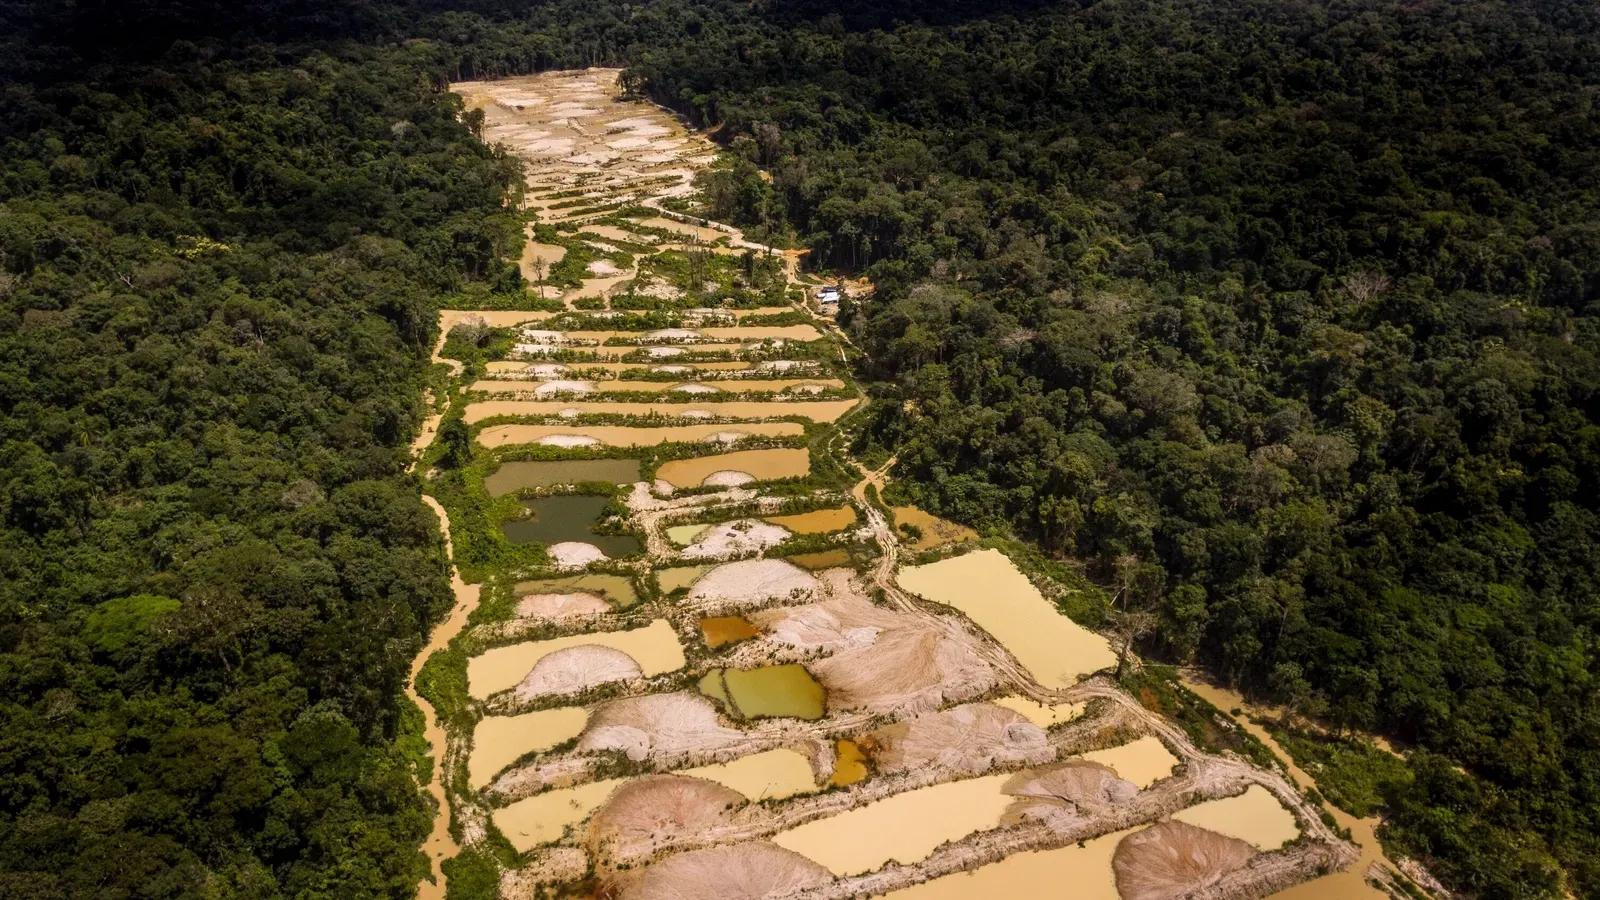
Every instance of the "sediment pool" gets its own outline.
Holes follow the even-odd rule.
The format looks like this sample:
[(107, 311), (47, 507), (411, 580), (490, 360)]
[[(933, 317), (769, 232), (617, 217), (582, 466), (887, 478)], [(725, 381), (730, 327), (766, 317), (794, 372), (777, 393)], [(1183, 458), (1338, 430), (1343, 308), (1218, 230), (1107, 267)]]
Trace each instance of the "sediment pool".
[(979, 535), (970, 528), (938, 517), (919, 508), (910, 506), (892, 507), (897, 531), (901, 524), (911, 525), (919, 531), (921, 536), (909, 543), (911, 550), (922, 551), (954, 543), (977, 539)]
[(515, 460), (502, 462), (497, 469), (484, 478), (485, 487), (491, 497), (501, 497), (523, 489), (592, 482), (626, 484), (639, 481), (639, 460), (623, 459), (577, 459), (573, 460)]
[[(646, 380), (614, 379), (589, 381), (594, 391), (624, 393), (703, 393), (709, 395), (719, 393), (764, 392), (781, 393), (791, 390), (797, 397), (806, 395), (797, 389), (809, 387), (828, 389), (843, 388), (843, 382), (834, 378), (740, 379), (713, 379), (702, 383), (687, 373), (682, 380)], [(554, 390), (548, 381), (531, 380), (483, 379), (473, 383), (470, 389), (474, 392), (492, 394), (508, 393), (523, 394), (545, 394)]]
[(480, 432), (477, 439), (482, 446), (489, 448), (520, 444), (543, 443), (557, 446), (568, 445), (581, 446), (582, 443), (565, 440), (569, 438), (585, 439), (584, 443), (596, 443), (613, 446), (653, 446), (670, 442), (702, 442), (723, 432), (737, 430), (751, 436), (795, 436), (805, 433), (802, 425), (790, 422), (749, 422), (735, 426), (711, 424), (666, 426), (660, 427), (591, 425), (534, 425), (514, 424), (489, 427)]
[[(656, 477), (678, 487), (700, 486), (707, 477), (719, 472), (732, 471), (745, 473), (757, 480), (768, 480), (792, 477), (802, 477), (809, 473), (810, 464), (809, 451), (804, 448), (776, 448), (743, 451), (671, 461), (660, 465)], [(753, 423), (753, 425), (741, 425), (739, 429), (744, 430), (764, 423)], [(770, 423), (778, 426), (792, 423)], [(714, 429), (720, 426), (705, 426)]]
[(553, 790), (520, 800), (493, 812), (492, 817), (495, 824), (517, 852), (526, 852), (534, 847), (560, 839), (568, 827), (576, 825), (588, 818), (626, 779), (610, 779), (567, 788)]
[(468, 660), (469, 695), (480, 700), (518, 684), (540, 659), (559, 650), (589, 645), (611, 648), (626, 654), (635, 661), (646, 676), (677, 670), (686, 665), (682, 648), (670, 623), (664, 619), (655, 619), (646, 627), (625, 631), (573, 635), (494, 648)]
[(941, 877), (886, 895), (897, 900), (970, 900), (974, 898), (1023, 898), (1069, 896), (1074, 900), (1121, 900), (1115, 881), (1112, 860), (1120, 840), (1140, 829), (1134, 828), (1101, 836), (1082, 843), (1055, 849), (1020, 852), (976, 869)]
[(731, 716), (739, 718), (786, 717), (814, 720), (821, 717), (824, 710), (825, 690), (802, 665), (784, 664), (746, 670), (734, 669), (715, 669), (703, 676), (698, 685), (702, 693), (722, 703)]
[(1174, 766), (1179, 762), (1159, 739), (1146, 735), (1124, 745), (1080, 754), (1081, 758), (1110, 767), (1122, 778), (1142, 789), (1157, 781), (1170, 775)]
[(761, 632), (757, 627), (742, 616), (718, 616), (701, 618), (698, 622), (706, 647), (714, 649), (758, 636)]
[[(856, 400), (693, 401), (680, 403), (668, 402), (599, 401), (575, 400), (488, 400), (469, 404), (464, 411), (464, 421), (471, 425), (499, 416), (522, 417), (543, 417), (565, 415), (571, 410), (581, 415), (606, 415), (679, 419), (687, 417), (755, 420), (788, 417), (799, 417), (818, 422), (834, 422), (856, 405)], [(749, 431), (744, 424), (720, 426), (723, 431)]]
[(1047, 706), (1031, 699), (1016, 695), (1009, 695), (989, 701), (995, 705), (1015, 711), (1042, 728), (1046, 728), (1076, 719), (1084, 713), (1087, 703), (1064, 703)]
[(835, 740), (835, 769), (829, 781), (830, 786), (845, 787), (858, 783), (866, 778), (870, 773), (867, 755), (855, 741), (847, 739)]
[(997, 827), (1012, 798), (1001, 791), (1010, 773), (939, 784), (899, 794), (782, 832), (772, 837), (772, 842), (819, 862), (839, 877), (872, 871), (892, 860), (905, 864), (921, 861), (939, 845), (979, 831)]
[(765, 521), (785, 528), (798, 534), (827, 533), (841, 530), (856, 524), (856, 512), (853, 506), (845, 505), (835, 508), (825, 508), (803, 513), (762, 517)]
[(668, 594), (678, 589), (688, 589), (703, 575), (713, 567), (708, 565), (684, 566), (655, 569), (655, 574), (658, 586), (663, 595)]
[(959, 609), (1004, 646), (1044, 687), (1059, 688), (1075, 684), (1084, 676), (1115, 664), (1115, 656), (1107, 640), (1072, 621), (1051, 605), (1005, 555), (995, 549), (984, 549), (925, 565), (902, 568), (897, 576), (901, 586), (929, 600)]
[(545, 750), (577, 737), (588, 720), (588, 712), (580, 707), (559, 707), (510, 716), (487, 716), (479, 721), (474, 730), (472, 750), (468, 762), (469, 777), (473, 786), (487, 785), (494, 775), (525, 754)]
[(781, 748), (748, 755), (725, 763), (684, 770), (681, 774), (713, 781), (738, 791), (751, 800), (780, 799), (800, 794), (813, 792), (819, 789), (810, 761), (806, 755), (792, 749)]
[(1294, 817), (1271, 792), (1258, 785), (1251, 785), (1242, 795), (1203, 802), (1174, 814), (1173, 819), (1245, 841), (1262, 850), (1275, 850), (1299, 836), (1300, 830)]
[(631, 580), (623, 576), (607, 574), (584, 574), (559, 578), (537, 579), (518, 582), (513, 589), (514, 595), (519, 598), (535, 594), (564, 593), (579, 591), (599, 593), (620, 609), (631, 607), (638, 602), (638, 595)]
[(588, 495), (558, 495), (527, 500), (521, 503), (531, 513), (530, 517), (502, 523), (501, 528), (507, 539), (516, 544), (534, 543), (553, 544), (571, 541), (593, 544), (610, 558), (620, 558), (641, 552), (643, 547), (637, 536), (630, 534), (598, 534), (593, 529), (609, 501), (608, 497)]

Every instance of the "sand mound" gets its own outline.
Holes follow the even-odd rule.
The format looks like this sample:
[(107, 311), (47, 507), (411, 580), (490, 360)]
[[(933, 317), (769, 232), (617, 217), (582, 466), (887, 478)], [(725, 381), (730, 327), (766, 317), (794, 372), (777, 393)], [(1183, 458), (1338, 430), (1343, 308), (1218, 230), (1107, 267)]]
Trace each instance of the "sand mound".
[(620, 751), (637, 762), (655, 754), (672, 754), (718, 746), (739, 738), (741, 733), (724, 727), (719, 723), (716, 709), (710, 700), (689, 691), (624, 698), (607, 703), (596, 709), (577, 745), (579, 752)]
[(515, 688), (515, 696), (520, 700), (528, 700), (547, 695), (572, 693), (607, 683), (644, 677), (638, 663), (626, 653), (612, 648), (595, 645), (582, 645), (555, 651), (541, 658)]
[(575, 418), (582, 414), (582, 410), (576, 407), (566, 407), (559, 410), (557, 414), (559, 417), (567, 419)]
[(968, 638), (943, 631), (933, 622), (880, 607), (866, 598), (848, 571), (838, 570), (822, 574), (830, 598), (820, 603), (752, 615), (773, 642), (830, 654), (812, 666), (817, 678), (827, 689), (830, 709), (935, 709), (947, 702), (971, 698), (994, 684), (994, 673)]
[(704, 336), (699, 332), (691, 329), (675, 328), (664, 328), (647, 333), (646, 338), (656, 342), (668, 342), (694, 340), (700, 339)]
[(714, 414), (708, 410), (700, 409), (691, 409), (685, 411), (680, 414), (680, 418), (693, 419), (709, 419), (714, 418)]
[(606, 277), (620, 274), (624, 271), (611, 262), (604, 260), (591, 261), (587, 266), (588, 272), (595, 276)]
[(650, 367), (650, 371), (657, 373), (670, 374), (683, 374), (693, 372), (693, 367), (687, 365), (673, 364), (666, 364), (664, 365), (657, 365)]
[(822, 393), (827, 389), (825, 385), (817, 384), (803, 384), (793, 386), (785, 391), (785, 393), (804, 395), (814, 395)]
[(536, 443), (547, 446), (569, 448), (595, 446), (601, 443), (597, 438), (585, 435), (549, 435), (538, 439)]
[(672, 357), (682, 355), (686, 352), (680, 347), (660, 346), (662, 347), (652, 347), (646, 348), (646, 354), (651, 357), (656, 358)]
[(674, 856), (649, 868), (621, 893), (623, 900), (750, 900), (772, 896), (784, 896), (828, 883), (833, 878), (825, 867), (797, 853), (766, 842), (748, 842), (695, 851)]
[(1055, 756), (1044, 731), (1014, 711), (983, 703), (975, 703), (923, 715), (872, 732), (868, 737), (875, 747), (874, 759), (880, 772), (887, 773), (929, 767), (981, 773), (999, 764), (1048, 760)]
[(728, 810), (745, 802), (744, 796), (737, 791), (714, 782), (678, 775), (652, 775), (632, 780), (617, 789), (591, 819), (589, 837), (591, 851), (607, 844), (628, 849), (626, 853), (648, 852), (656, 845), (721, 824)]
[(762, 371), (773, 372), (787, 372), (808, 365), (802, 361), (786, 360), (770, 360), (759, 363), (757, 368)]
[(520, 331), (520, 339), (524, 342), (532, 344), (553, 344), (561, 342), (564, 338), (563, 333), (559, 331), (533, 328), (525, 328)]
[(697, 383), (684, 383), (673, 386), (670, 390), (674, 392), (689, 394), (709, 394), (720, 393), (720, 389), (709, 385)]
[(726, 430), (713, 433), (704, 438), (703, 442), (710, 443), (731, 444), (749, 436), (748, 432), (733, 430)]
[(1121, 778), (1110, 767), (1084, 760), (1077, 760), (1015, 775), (1003, 788), (1004, 792), (1018, 798), (1006, 813), (1006, 822), (1010, 824), (1029, 819), (1056, 821), (1064, 825), (1076, 820), (1097, 815), (1109, 807), (1128, 801), (1138, 793), (1138, 788), (1132, 783)]
[(756, 519), (742, 519), (712, 526), (701, 533), (693, 544), (683, 550), (682, 557), (690, 559), (705, 559), (720, 558), (728, 555), (763, 550), (781, 543), (792, 534), (787, 529)]
[(939, 630), (930, 623), (910, 622), (881, 634), (871, 647), (842, 652), (818, 662), (813, 671), (828, 690), (829, 706), (835, 709), (877, 709), (890, 708), (935, 709), (947, 701), (972, 698), (994, 684), (993, 672), (971, 646)]
[(582, 394), (591, 393), (596, 390), (595, 384), (589, 381), (557, 379), (546, 381), (533, 390), (536, 396), (548, 396), (560, 394)]
[(1119, 843), (1112, 861), (1117, 887), (1123, 900), (1165, 900), (1188, 895), (1216, 883), (1221, 877), (1246, 865), (1255, 852), (1248, 843), (1180, 822), (1166, 821), (1126, 837)]
[(703, 576), (690, 588), (689, 599), (728, 603), (732, 606), (756, 605), (768, 601), (808, 595), (817, 589), (819, 583), (812, 575), (789, 562), (779, 559), (754, 559), (734, 562), (715, 567)]
[(735, 487), (755, 481), (755, 477), (751, 474), (735, 470), (719, 470), (705, 477), (701, 482), (701, 486)]
[(569, 541), (549, 545), (547, 553), (562, 568), (586, 566), (591, 563), (607, 559), (606, 555), (593, 544)]
[(611, 606), (602, 596), (587, 592), (549, 593), (527, 595), (519, 600), (516, 610), (518, 617), (555, 621), (610, 612)]

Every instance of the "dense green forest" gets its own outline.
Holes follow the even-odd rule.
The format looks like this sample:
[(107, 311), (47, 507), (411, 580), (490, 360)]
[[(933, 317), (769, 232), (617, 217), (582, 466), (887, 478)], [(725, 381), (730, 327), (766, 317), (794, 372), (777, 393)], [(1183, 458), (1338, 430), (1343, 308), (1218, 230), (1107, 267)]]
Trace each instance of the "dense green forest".
[(436, 526), (405, 473), (438, 296), (503, 274), (502, 250), (517, 229), (501, 207), (515, 168), (476, 141), (423, 65), (398, 50), (178, 46), (154, 60), (77, 56), (70, 46), (16, 41), (0, 89), (0, 723), (0, 895), (12, 898), (123, 897), (410, 896), (426, 866), (417, 848), (429, 825), (398, 692), (430, 618), (450, 602)]
[(0, 885), (7, 896), (406, 894), (425, 815), (399, 749), (398, 682), (445, 587), (438, 549), (403, 469), (434, 302), (462, 288), (515, 289), (500, 255), (517, 238), (501, 204), (511, 170), (456, 123), (443, 81), (585, 64), (628, 64), (631, 84), (717, 131), (734, 160), (706, 182), (715, 213), (810, 246), (815, 264), (863, 270), (879, 291), (845, 313), (879, 402), (861, 447), (898, 452), (897, 475), (946, 515), (1023, 534), (1110, 585), (1124, 614), (1150, 613), (1149, 655), (1196, 664), (1341, 728), (1386, 731), (1412, 746), (1412, 781), (1383, 787), (1388, 840), (1469, 896), (1600, 895), (1600, 570), (1600, 309), (1600, 10), (1585, 2), (1173, 0), (1005, 4), (566, 0), (221, 5), (3, 4), (0, 158), (0, 526)]

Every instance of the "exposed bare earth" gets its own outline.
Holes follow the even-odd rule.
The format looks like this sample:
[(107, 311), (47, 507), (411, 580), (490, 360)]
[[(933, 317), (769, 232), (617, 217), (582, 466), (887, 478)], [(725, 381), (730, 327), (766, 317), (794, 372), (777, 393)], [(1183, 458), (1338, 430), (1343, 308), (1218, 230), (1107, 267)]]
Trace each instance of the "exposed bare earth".
[[(1354, 861), (1354, 853), (1282, 772), (1197, 748), (1184, 729), (1142, 706), (1109, 679), (1105, 639), (1060, 617), (1006, 557), (989, 550), (904, 573), (915, 593), (902, 587), (902, 538), (865, 494), (872, 472), (841, 508), (838, 492), (767, 482), (807, 475), (812, 450), (796, 446), (725, 451), (720, 442), (753, 436), (798, 437), (803, 427), (769, 419), (805, 409), (803, 385), (784, 378), (780, 396), (720, 406), (700, 397), (754, 389), (762, 378), (816, 365), (775, 359), (771, 341), (817, 340), (818, 326), (740, 326), (737, 311), (711, 309), (649, 333), (567, 329), (539, 314), (498, 314), (486, 323), (524, 326), (515, 360), (491, 366), (490, 396), (548, 399), (478, 399), (473, 422), (504, 415), (539, 420), (474, 426), (479, 445), (503, 455), (531, 442), (566, 448), (694, 443), (626, 493), (629, 527), (646, 545), (644, 561), (605, 561), (578, 547), (551, 548), (567, 569), (632, 577), (671, 567), (659, 595), (644, 577), (637, 604), (551, 581), (462, 635), (473, 643), (466, 702), (484, 746), (475, 754), (472, 733), (441, 735), (435, 746), (451, 806), (465, 846), (481, 845), (497, 827), (518, 853), (500, 877), (503, 897), (533, 897), (576, 889), (634, 898), (854, 897), (884, 894), (1009, 860), (1029, 860), (1013, 896), (1050, 896), (1081, 882), (1132, 897), (1259, 897)], [(455, 87), (486, 114), (486, 135), (526, 160), (530, 203), (544, 221), (584, 233), (591, 246), (679, 246), (689, 239), (766, 252), (733, 229), (672, 213), (663, 202), (692, 193), (691, 176), (714, 158), (709, 144), (651, 105), (617, 99), (615, 70), (587, 70)], [(783, 670), (803, 678), (739, 684), (824, 690), (821, 714), (732, 715), (732, 675)], [(799, 536), (860, 565), (813, 571), (762, 554)], [(683, 381), (630, 380), (661, 397), (635, 404), (578, 396), (611, 391), (634, 371), (663, 364), (696, 367), (665, 373)], [(563, 299), (609, 298), (638, 272), (638, 259), (623, 271), (600, 265)], [(922, 532), (918, 547), (971, 540), (971, 531), (909, 513), (896, 517)], [(1285, 845), (1271, 829), (1229, 838), (1231, 809), (1244, 818), (1288, 816), (1298, 837)], [(739, 616), (739, 638), (709, 646), (702, 620)], [(663, 424), (658, 407), (706, 414), (716, 421)], [(554, 574), (543, 571), (496, 572), (496, 588)], [(597, 222), (621, 204), (645, 206), (652, 214)], [(1116, 849), (1073, 855), (1068, 851), (1105, 835)], [(534, 276), (552, 254), (541, 246), (524, 258)], [(798, 491), (814, 513), (779, 515)], [(782, 696), (751, 698), (789, 710)], [(1172, 820), (1182, 814), (1216, 828)]]

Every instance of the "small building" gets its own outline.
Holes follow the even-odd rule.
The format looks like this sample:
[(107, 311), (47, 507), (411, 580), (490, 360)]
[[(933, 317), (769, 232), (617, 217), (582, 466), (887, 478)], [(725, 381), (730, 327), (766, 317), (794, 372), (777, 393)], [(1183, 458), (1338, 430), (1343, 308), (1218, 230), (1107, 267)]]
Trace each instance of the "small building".
[(816, 294), (816, 298), (820, 304), (825, 305), (837, 304), (840, 300), (843, 294), (842, 286), (834, 285), (822, 287)]

